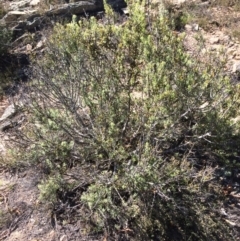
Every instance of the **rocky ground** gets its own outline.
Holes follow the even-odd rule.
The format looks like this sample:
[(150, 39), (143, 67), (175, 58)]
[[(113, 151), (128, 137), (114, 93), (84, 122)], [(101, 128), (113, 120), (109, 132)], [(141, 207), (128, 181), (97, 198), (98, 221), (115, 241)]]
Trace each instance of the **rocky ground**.
[[(22, 125), (27, 118), (21, 113), (19, 113), (17, 106), (23, 104), (19, 93), (12, 98), (8, 94), (0, 100), (0, 158), (4, 156), (0, 171), (0, 240), (15, 241), (19, 240), (26, 241), (46, 241), (95, 240), (108, 240), (103, 237), (96, 238), (84, 236), (84, 228), (79, 224), (72, 224), (68, 222), (64, 225), (57, 222), (55, 217), (41, 206), (38, 197), (39, 193), (38, 186), (42, 174), (33, 169), (22, 171), (18, 169), (14, 172), (9, 170), (4, 163), (7, 159), (8, 140), (11, 133), (11, 128)], [(214, 58), (220, 58), (219, 52), (223, 53), (226, 58), (226, 72), (233, 73), (235, 77), (235, 81), (239, 81), (240, 61), (240, 43), (235, 28), (240, 25), (240, 10), (231, 7), (211, 5), (211, 2), (203, 1), (195, 1), (205, 12), (206, 17), (205, 22), (202, 16), (193, 18), (177, 34), (185, 34), (185, 46), (187, 51), (192, 55), (204, 55), (207, 51), (213, 53)], [(83, 14), (88, 10), (92, 10), (97, 12), (101, 11), (101, 4), (95, 4), (91, 1), (82, 1), (78, 2), (72, 1), (62, 3), (58, 0), (54, 2), (37, 0), (8, 1), (0, 0), (4, 5), (7, 10), (6, 15), (1, 19), (1, 23), (9, 24), (14, 32), (18, 35), (15, 40), (12, 51), (16, 53), (30, 55), (39, 51), (44, 51), (45, 44), (47, 40), (46, 35), (43, 34), (41, 24), (46, 23), (46, 16), (54, 15), (77, 14)], [(229, 179), (224, 186), (222, 191), (228, 196), (228, 202), (219, 207), (219, 211), (222, 216), (222, 221), (228, 223), (235, 228), (236, 234), (236, 240), (240, 240), (240, 174), (237, 172), (233, 179)], [(123, 7), (120, 1), (109, 1), (119, 7)], [(201, 44), (196, 40), (202, 38)], [(183, 9), (189, 9), (184, 6)]]

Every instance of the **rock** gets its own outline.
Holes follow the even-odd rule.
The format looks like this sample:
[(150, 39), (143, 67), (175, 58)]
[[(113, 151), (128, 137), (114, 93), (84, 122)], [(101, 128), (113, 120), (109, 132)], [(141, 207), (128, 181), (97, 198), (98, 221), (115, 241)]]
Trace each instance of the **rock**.
[(211, 44), (215, 44), (219, 43), (219, 38), (217, 37), (211, 37), (209, 40), (210, 45)]
[[(48, 16), (56, 15), (69, 14), (84, 14), (85, 12), (92, 11), (98, 11), (103, 9), (103, 1), (97, 1), (87, 0), (89, 1), (84, 1), (72, 2), (65, 4), (54, 6), (52, 6), (52, 9), (51, 9), (45, 13), (47, 17)], [(126, 4), (124, 0), (107, 0), (107, 2), (111, 7), (116, 8), (122, 8), (126, 7)]]
[(236, 50), (234, 47), (227, 47), (226, 52), (227, 50), (227, 55), (232, 58), (233, 58)]
[(228, 47), (232, 47), (236, 44), (232, 41), (230, 41), (228, 45)]
[(221, 51), (223, 48), (223, 46), (218, 44), (212, 44), (214, 45), (210, 46), (210, 50), (213, 51)]
[(123, 13), (126, 15), (130, 14), (129, 13), (129, 9), (127, 8), (122, 8)]
[(53, 9), (50, 10), (45, 13), (47, 17), (48, 16), (58, 15), (69, 14), (82, 14), (86, 12), (87, 11), (96, 11), (100, 9), (100, 6), (94, 2), (90, 1), (80, 1), (80, 2), (65, 4), (54, 6)]
[(229, 216), (228, 215), (223, 207), (222, 209), (221, 207), (220, 212), (221, 215), (227, 217), (225, 216)]
[(168, 0), (169, 3), (176, 5), (178, 5), (185, 2), (187, 0)]
[(240, 60), (240, 50), (238, 48), (235, 52), (235, 54), (234, 58), (238, 60)]
[(235, 63), (234, 62), (232, 72), (236, 72), (240, 73), (240, 61), (239, 61)]
[(12, 116), (17, 112), (16, 108), (14, 104), (12, 104), (8, 106), (5, 110), (3, 114), (0, 119), (0, 121), (2, 121), (6, 120), (6, 119), (11, 117)]
[(192, 25), (192, 30), (197, 31), (199, 30), (199, 25), (195, 23), (195, 24)]
[(228, 45), (230, 41), (230, 37), (226, 35), (222, 37), (221, 42), (224, 44)]
[(233, 222), (229, 220), (225, 219), (226, 222), (232, 226), (236, 226), (236, 223)]
[(185, 30), (190, 32), (191, 30), (192, 32), (192, 26), (188, 24), (185, 25)]
[(19, 35), (19, 32), (24, 32), (24, 30), (33, 30), (37, 27), (42, 23), (41, 20), (40, 15), (38, 14), (34, 14), (30, 16), (24, 21), (19, 21), (17, 25), (13, 27), (12, 28), (11, 30), (17, 35)]
[(28, 7), (30, 4), (31, 0), (24, 0), (20, 1), (10, 2), (9, 6), (9, 10), (13, 11), (20, 10), (20, 9)]
[(32, 51), (32, 45), (31, 44), (27, 44), (26, 47), (27, 52), (28, 51)]
[(209, 5), (211, 3), (208, 1), (203, 1), (205, 2), (198, 3), (197, 6), (199, 6), (203, 7), (204, 5), (204, 7)]
[(32, 0), (29, 5), (33, 7), (33, 6), (37, 6), (40, 2), (40, 0)]
[(4, 123), (0, 124), (0, 131), (3, 132), (11, 128), (13, 125), (11, 121), (5, 121)]
[(107, 2), (111, 7), (116, 8), (122, 8), (126, 7), (126, 4), (124, 0), (107, 0)]
[(23, 20), (27, 18), (28, 16), (33, 14), (36, 13), (36, 10), (31, 10), (33, 11), (12, 11), (8, 12), (2, 19), (2, 23), (3, 22), (7, 24), (10, 24), (19, 20)]
[(61, 237), (59, 241), (67, 241), (68, 240), (66, 235), (65, 235), (61, 236)]
[(37, 43), (36, 48), (37, 49), (38, 49), (42, 48), (43, 44), (43, 41), (41, 40)]

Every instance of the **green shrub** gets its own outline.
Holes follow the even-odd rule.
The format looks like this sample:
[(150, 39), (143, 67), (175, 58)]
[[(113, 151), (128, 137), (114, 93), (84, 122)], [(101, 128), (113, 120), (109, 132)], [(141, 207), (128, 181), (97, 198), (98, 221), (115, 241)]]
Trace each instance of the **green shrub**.
[(11, 39), (11, 32), (5, 28), (0, 26), (0, 57), (2, 57), (2, 55), (6, 53), (10, 45)]
[(12, 36), (11, 31), (1, 26), (0, 27), (0, 99), (3, 93), (3, 89), (9, 84), (9, 75), (8, 71), (9, 65), (8, 61), (6, 61), (6, 56), (9, 50), (10, 45)]
[[(41, 163), (50, 177), (56, 176), (64, 178), (65, 174), (70, 172), (75, 181), (75, 188), (83, 187), (78, 194), (82, 222), (86, 221), (89, 232), (104, 233), (115, 240), (232, 240), (231, 231), (219, 216), (219, 207), (222, 197), (215, 171), (217, 167), (223, 165), (230, 170), (236, 165), (230, 161), (239, 144), (238, 125), (231, 120), (238, 115), (239, 103), (239, 87), (231, 85), (229, 79), (223, 72), (225, 63), (215, 58), (208, 58), (208, 63), (189, 57), (184, 51), (182, 39), (171, 31), (168, 16), (160, 5), (158, 12), (156, 7), (146, 6), (144, 1), (128, 1), (130, 14), (126, 22), (121, 23), (117, 15), (106, 5), (106, 16), (100, 23), (93, 17), (65, 25), (57, 25), (51, 38), (46, 55), (33, 68), (32, 82), (30, 86), (32, 103), (29, 110), (33, 117), (32, 124), (25, 129), (22, 143), (26, 149), (22, 158)], [(48, 190), (57, 189), (56, 181), (51, 181)]]

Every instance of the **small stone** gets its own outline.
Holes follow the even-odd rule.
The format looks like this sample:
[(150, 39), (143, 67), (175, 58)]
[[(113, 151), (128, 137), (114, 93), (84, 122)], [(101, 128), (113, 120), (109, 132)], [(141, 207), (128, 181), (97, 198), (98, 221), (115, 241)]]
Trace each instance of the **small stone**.
[(123, 13), (126, 15), (130, 14), (129, 13), (129, 9), (127, 8), (122, 8)]
[(223, 216), (228, 216), (228, 215), (224, 209), (225, 208), (221, 208), (220, 210), (220, 214)]
[(228, 47), (233, 47), (235, 44), (233, 41), (230, 41)]
[(38, 49), (42, 48), (43, 44), (43, 41), (41, 40), (37, 43), (36, 48), (37, 49)]
[(65, 235), (61, 236), (61, 237), (59, 241), (67, 241), (68, 240), (66, 235)]
[(30, 6), (37, 6), (40, 2), (40, 0), (33, 0), (30, 2)]
[(32, 45), (31, 44), (27, 44), (26, 49), (27, 51), (31, 51), (32, 49)]
[(236, 53), (234, 57), (236, 60), (240, 60), (240, 53)]
[(195, 24), (192, 25), (192, 29), (195, 31), (198, 31), (199, 29), (199, 25), (195, 23)]
[(219, 38), (217, 37), (211, 37), (209, 40), (210, 45), (211, 44), (215, 44), (219, 43)]
[(225, 44), (228, 44), (230, 40), (230, 37), (228, 36), (224, 36), (223, 38), (222, 36), (221, 42)]
[(192, 31), (192, 26), (188, 24), (185, 25), (185, 30), (188, 31)]
[(236, 223), (233, 222), (229, 220), (225, 219), (226, 222), (232, 226), (236, 226)]
[(233, 57), (235, 50), (236, 49), (230, 48), (227, 49), (227, 54), (230, 55), (232, 55)]
[(3, 114), (0, 119), (0, 121), (2, 121), (8, 118), (9, 118), (16, 113), (16, 109), (14, 105), (15, 104), (12, 104), (8, 106), (5, 110)]

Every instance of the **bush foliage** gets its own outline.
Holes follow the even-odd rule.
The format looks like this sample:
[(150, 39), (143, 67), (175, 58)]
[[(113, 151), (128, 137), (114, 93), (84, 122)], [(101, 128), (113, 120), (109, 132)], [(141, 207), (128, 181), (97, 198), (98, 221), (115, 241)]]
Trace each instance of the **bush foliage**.
[[(11, 31), (6, 28), (2, 26), (0, 26), (0, 99), (3, 93), (3, 90), (6, 86), (9, 81), (7, 77), (7, 66), (10, 64), (5, 60), (7, 53), (8, 53), (12, 37), (12, 35)], [(1, 7), (0, 5), (0, 9), (1, 11)]]
[(0, 58), (2, 58), (2, 55), (6, 53), (9, 48), (11, 40), (11, 32), (5, 28), (1, 26), (0, 27)]
[[(80, 221), (86, 225), (87, 234), (104, 234), (110, 240), (229, 240), (233, 238), (231, 231), (219, 215), (220, 202), (223, 197), (216, 170), (220, 166), (229, 171), (237, 165), (234, 159), (239, 142), (238, 123), (233, 121), (238, 114), (239, 104), (239, 87), (231, 85), (229, 79), (224, 73), (224, 62), (209, 58), (207, 63), (191, 58), (184, 50), (182, 39), (171, 30), (172, 23), (161, 5), (147, 4), (143, 1), (128, 1), (130, 14), (124, 22), (105, 4), (106, 16), (99, 22), (93, 16), (89, 19), (75, 20), (65, 26), (57, 25), (51, 38), (46, 55), (33, 68), (32, 82), (29, 87), (32, 103), (29, 110), (32, 115), (32, 121), (24, 131), (21, 146), (26, 148), (21, 158), (40, 163), (50, 178), (39, 186), (43, 194), (56, 205), (61, 193), (75, 192), (75, 202), (71, 204), (79, 207)], [(55, 198), (50, 198), (51, 191)]]

